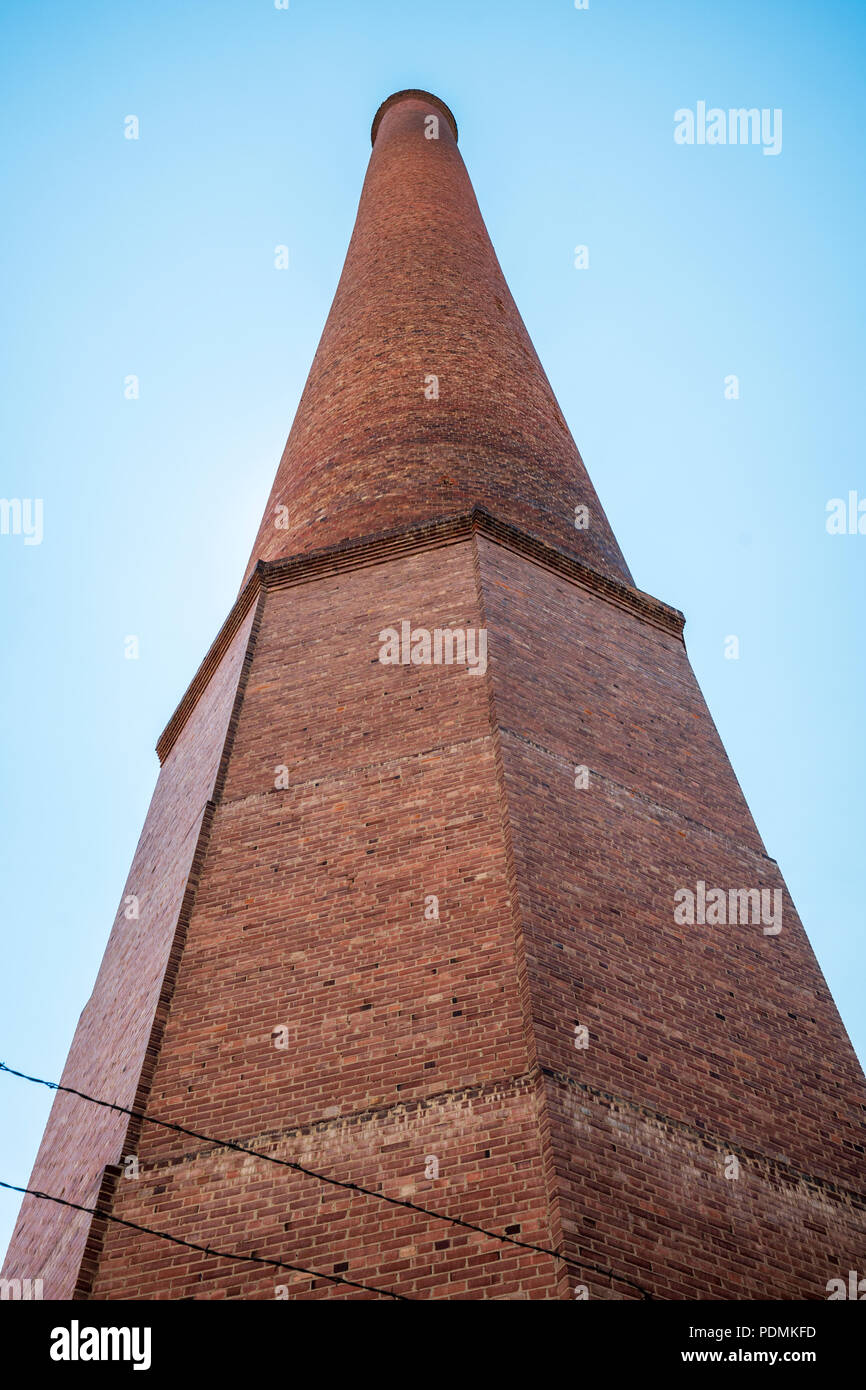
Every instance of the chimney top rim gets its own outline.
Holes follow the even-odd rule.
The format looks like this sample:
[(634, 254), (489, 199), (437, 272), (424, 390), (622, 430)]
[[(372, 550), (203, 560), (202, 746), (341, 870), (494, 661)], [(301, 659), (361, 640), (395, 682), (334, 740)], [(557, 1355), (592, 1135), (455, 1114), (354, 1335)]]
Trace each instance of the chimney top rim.
[(384, 115), (390, 107), (403, 100), (411, 98), (424, 100), (434, 104), (449, 122), (456, 142), (458, 138), (458, 129), (455, 117), (450, 109), (444, 101), (428, 91), (420, 89), (404, 89), (393, 93), (382, 102), (375, 114), (371, 129), (371, 144), (374, 145), (379, 126)]

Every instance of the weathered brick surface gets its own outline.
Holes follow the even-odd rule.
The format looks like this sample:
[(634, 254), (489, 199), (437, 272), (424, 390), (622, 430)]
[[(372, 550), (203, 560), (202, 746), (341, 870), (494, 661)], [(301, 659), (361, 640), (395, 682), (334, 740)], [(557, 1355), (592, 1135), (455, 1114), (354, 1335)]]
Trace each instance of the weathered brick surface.
[[(379, 125), (346, 263), (281, 462), (250, 563), (322, 547), (345, 538), (468, 510), (475, 503), (574, 553), (603, 572), (629, 580), (630, 575), (499, 267), (448, 119), (441, 116), (438, 139), (425, 139), (425, 116), (442, 111), (435, 99), (409, 97), (387, 107)], [(575, 505), (590, 507), (590, 529), (574, 530)], [(425, 400), (425, 377), (439, 377), (439, 400)], [(288, 507), (289, 529), (274, 527), (279, 505)]]
[[(480, 540), (480, 575), (491, 649), (491, 671), (530, 983), (530, 1004), (539, 1064), (548, 1076), (547, 1104), (567, 1250), (618, 1267), (663, 1297), (825, 1297), (826, 1279), (861, 1262), (866, 1239), (863, 1184), (866, 1096), (858, 1063), (787, 892), (780, 935), (764, 935), (760, 925), (677, 925), (673, 895), (680, 886), (783, 887), (777, 864), (765, 854), (679, 641), (496, 545)], [(726, 1180), (724, 1156), (738, 1154), (742, 1177)], [(575, 766), (589, 766), (590, 786), (574, 788)], [(589, 1049), (574, 1047), (577, 1023), (589, 1028)]]
[[(349, 1193), (253, 1158), (222, 1153), (148, 1161), (138, 1181), (121, 1181), (120, 1209), (126, 1218), (231, 1252), (240, 1251), (329, 1273), (412, 1298), (545, 1298), (555, 1282), (554, 1260), (365, 1196)], [(419, 1102), (400, 1102), (295, 1129), (287, 1123), (278, 1136), (261, 1136), (256, 1147), (319, 1171), (497, 1230), (508, 1228), (529, 1242), (549, 1245), (548, 1210), (538, 1149), (535, 1084), (524, 1078), (512, 1084), (454, 1092)], [(104, 1298), (157, 1298), (274, 1299), (281, 1284), (291, 1299), (345, 1298), (372, 1299), (378, 1295), (303, 1276), (176, 1249), (168, 1259), (164, 1242), (120, 1228), (111, 1229), (93, 1296)], [(425, 1159), (438, 1155), (441, 1176), (425, 1179)]]
[[(440, 1227), (442, 1223), (145, 1125), (139, 1146), (142, 1178), (116, 1185), (115, 1214), (222, 1249), (256, 1253), (415, 1297), (571, 1298), (576, 1282), (600, 1298), (821, 1298), (836, 1272), (857, 1266), (863, 1248), (862, 1089), (856, 1062), (789, 898), (778, 938), (747, 924), (718, 929), (673, 923), (673, 891), (700, 878), (726, 886), (778, 886), (782, 880), (759, 840), (678, 640), (584, 587), (484, 538), (268, 592), (149, 1101), (153, 1114), (498, 1230), (565, 1252), (567, 1263)], [(291, 1299), (377, 1296), (194, 1254), (161, 1256), (157, 1240), (112, 1227), (106, 1232), (93, 1297), (272, 1298), (283, 1281)], [(491, 663), (488, 679), (454, 668), (381, 666), (377, 633), (406, 617), (419, 626), (487, 624)], [(440, 896), (440, 921), (423, 919), (428, 892)], [(590, 788), (574, 789), (573, 766), (590, 765)], [(576, 1022), (589, 1026), (590, 1048), (574, 1049)], [(440, 1179), (423, 1179), (427, 1155), (440, 1158)], [(278, 764), (290, 769), (287, 788), (272, 786)], [(276, 1026), (288, 1028), (288, 1049), (273, 1047)], [(731, 1153), (740, 1161), (739, 1179), (724, 1177)]]
[(586, 764), (649, 805), (656, 803), (711, 830), (734, 836), (737, 843), (763, 855), (763, 846), (693, 674), (681, 639), (628, 615), (581, 588), (482, 538), (479, 542), (485, 609), (494, 628), (491, 648), (498, 719), (504, 734), (513, 733), (529, 746), (538, 746), (567, 765)]
[[(83, 1010), (61, 1079), (63, 1084), (131, 1108), (138, 1087), (206, 809), (220, 762), (253, 616), (252, 610), (237, 634), (161, 771), (91, 998)], [(120, 1160), (128, 1119), (58, 1091), (28, 1186), (86, 1205), (94, 1203), (106, 1165)], [(47, 1298), (72, 1297), (91, 1219), (36, 1198), (25, 1197), (4, 1264), (4, 1277), (42, 1277)], [(124, 904), (128, 894), (139, 897), (140, 915), (136, 921), (125, 918)]]
[[(379, 663), (379, 633), (404, 619), (429, 628), (479, 626), (474, 542), (469, 542), (267, 594), (227, 771), (150, 1094), (151, 1112), (185, 1127), (275, 1151), (338, 1176), (431, 1204), (476, 1223), (533, 1230), (528, 1239), (550, 1246), (535, 1090), (528, 1066), (499, 786), (486, 680), (463, 667), (390, 666)], [(435, 1240), (454, 1242), (455, 1229), (331, 1190), (258, 1161), (202, 1155), (198, 1141), (145, 1125), (138, 1151), (147, 1181), (119, 1183), (115, 1212), (158, 1229), (182, 1215), (191, 1240), (260, 1249), (327, 1272), (349, 1260), (351, 1277), (417, 1295), (535, 1297), (550, 1290), (554, 1261), (478, 1237), (432, 1254)], [(111, 1228), (93, 1296), (125, 1296), (147, 1262), (144, 1238)], [(200, 1258), (155, 1267), (144, 1296), (197, 1297)], [(273, 1297), (273, 1277), (254, 1268), (207, 1275), (209, 1296)], [(389, 1238), (382, 1250), (362, 1233), (378, 1223)], [(441, 1177), (424, 1183), (424, 1159), (439, 1158)], [(287, 1050), (275, 1048), (272, 1032), (282, 1024), (288, 1029)], [(439, 920), (425, 918), (425, 898), (437, 896)], [(206, 1193), (212, 1185), (221, 1192), (214, 1217)], [(279, 766), (289, 769), (288, 787), (274, 787)], [(398, 1261), (395, 1250), (417, 1245), (417, 1253)]]
[[(729, 1148), (694, 1129), (686, 1132), (665, 1119), (610, 1100), (594, 1098), (556, 1079), (548, 1079), (545, 1101), (560, 1180), (555, 1205), (559, 1210), (574, 1282), (583, 1282), (592, 1298), (638, 1298), (642, 1287), (661, 1300), (824, 1300), (828, 1280), (862, 1267), (866, 1222), (861, 1180), (859, 1198), (762, 1162), (757, 1156), (743, 1160), (737, 1181), (722, 1177)], [(752, 1137), (756, 1137), (767, 1112), (752, 1100)], [(596, 1266), (614, 1269), (620, 1277), (612, 1281), (594, 1272)]]

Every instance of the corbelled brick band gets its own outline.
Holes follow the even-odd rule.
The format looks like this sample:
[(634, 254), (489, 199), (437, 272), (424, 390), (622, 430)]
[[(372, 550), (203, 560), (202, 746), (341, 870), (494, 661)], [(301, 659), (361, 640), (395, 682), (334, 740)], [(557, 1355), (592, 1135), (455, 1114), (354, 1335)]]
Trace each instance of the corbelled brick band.
[[(435, 96), (397, 93), (376, 113), (373, 154), (349, 257), (239, 598), (158, 742), (161, 775), (125, 892), (140, 898), (140, 921), (118, 918), (63, 1076), (65, 1083), (181, 1126), (544, 1248), (529, 1250), (223, 1147), (57, 1096), (34, 1171), (33, 1186), (191, 1243), (353, 1279), (371, 1291), (168, 1244), (158, 1237), (27, 1198), (9, 1250), (6, 1277), (42, 1277), (52, 1299), (375, 1299), (391, 1291), (415, 1299), (751, 1299), (823, 1300), (829, 1279), (864, 1267), (864, 1078), (775, 862), (767, 855), (697, 685), (683, 644), (683, 614), (634, 588), (500, 274), (456, 147), (456, 122)], [(783, 891), (783, 931), (769, 935), (756, 923), (682, 925), (673, 917), (676, 890), (700, 882)], [(402, 625), (487, 632), (487, 669), (382, 660), (381, 633)], [(424, 373), (440, 376), (439, 400), (423, 398)], [(579, 502), (590, 505), (589, 529), (572, 525)], [(274, 527), (274, 508), (286, 505), (291, 528)], [(427, 116), (438, 115), (438, 140), (424, 134)]]

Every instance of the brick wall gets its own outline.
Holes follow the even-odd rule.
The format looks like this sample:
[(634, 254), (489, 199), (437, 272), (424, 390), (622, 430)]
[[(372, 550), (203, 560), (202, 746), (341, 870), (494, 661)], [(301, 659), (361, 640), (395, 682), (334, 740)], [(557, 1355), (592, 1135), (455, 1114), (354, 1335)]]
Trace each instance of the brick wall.
[[(781, 885), (778, 867), (766, 855), (675, 633), (512, 547), (482, 537), (268, 589), (149, 1098), (151, 1114), (565, 1253), (558, 1262), (281, 1168), (144, 1125), (138, 1180), (115, 1180), (114, 1214), (229, 1252), (253, 1253), (417, 1298), (573, 1298), (576, 1284), (601, 1298), (825, 1298), (826, 1281), (863, 1257), (863, 1089), (858, 1066), (789, 897), (778, 937), (750, 923), (721, 928), (676, 925), (672, 897), (680, 884)], [(158, 1239), (110, 1226), (96, 1268), (92, 1297), (249, 1298), (375, 1298), (375, 1294), (164, 1246)], [(487, 625), (491, 666), (485, 678), (456, 667), (382, 665), (377, 635), (405, 618), (417, 627)], [(590, 787), (574, 788), (574, 765), (590, 767)], [(424, 918), (427, 894), (439, 897), (439, 921)], [(589, 1048), (575, 1049), (575, 1024), (589, 1028)], [(428, 1156), (438, 1157), (439, 1177), (424, 1177)]]
[[(239, 1141), (500, 1231), (519, 1229), (522, 1238), (548, 1247), (551, 1241), (534, 1077), (530, 1075), (516, 960), (517, 947), (487, 681), (463, 667), (381, 665), (379, 632), (406, 619), (429, 628), (479, 626), (474, 546), (472, 541), (300, 585), (268, 590), (222, 795), (215, 818), (150, 1095), (151, 1113), (202, 1132)], [(352, 1196), (264, 1162), (206, 1150), (196, 1141), (145, 1125), (139, 1149), (141, 1177), (117, 1182), (115, 1214), (204, 1243), (261, 1254), (332, 1273), (418, 1297), (534, 1297), (556, 1286), (555, 1261), (365, 1198)], [(273, 1297), (279, 1275), (161, 1248), (162, 1243), (113, 1226), (108, 1230), (93, 1297)], [(292, 1297), (345, 1297), (345, 1288), (302, 1280), (289, 1285)], [(286, 1050), (275, 1048), (272, 1031), (283, 1024), (288, 1030)], [(438, 897), (439, 920), (424, 917), (428, 894)], [(425, 1159), (437, 1157), (441, 1176), (425, 1180)], [(288, 769), (288, 787), (274, 787), (278, 767)]]
[[(151, 879), (164, 885), (146, 928), (118, 922), (66, 1072), (72, 1084), (128, 1103), (135, 1094), (152, 1115), (563, 1253), (561, 1261), (146, 1124), (129, 1130), (80, 1102), (54, 1115), (36, 1169), (41, 1186), (86, 1202), (98, 1199), (117, 1216), (232, 1254), (251, 1254), (367, 1284), (373, 1292), (192, 1251), (104, 1222), (81, 1223), (35, 1202), (23, 1210), (8, 1273), (48, 1279), (48, 1297), (74, 1286), (94, 1298), (258, 1298), (419, 1298), (571, 1299), (578, 1284), (600, 1298), (825, 1298), (826, 1280), (863, 1262), (863, 1078), (789, 897), (778, 936), (750, 923), (715, 928), (674, 922), (674, 893), (680, 885), (781, 886), (778, 866), (767, 857), (698, 690), (672, 615), (636, 596), (631, 611), (620, 593), (549, 553), (481, 533), (323, 557), (321, 572), (277, 567), (221, 660), (208, 659), (174, 733), (127, 891)], [(490, 669), (382, 664), (379, 634), (406, 619), (415, 627), (487, 627)], [(140, 1176), (123, 1178), (117, 1162), (135, 1151)], [(589, 767), (589, 787), (573, 786), (577, 764)], [(575, 1025), (588, 1028), (588, 1048), (575, 1049)], [(206, 809), (197, 865), (189, 855)], [(438, 898), (438, 920), (424, 914), (431, 894)]]
[[(480, 539), (480, 575), (493, 659), (491, 670), (530, 979), (530, 1008), (545, 1092), (565, 1247), (577, 1260), (615, 1266), (662, 1298), (826, 1298), (826, 1280), (861, 1263), (866, 1237), (863, 1185), (866, 1102), (862, 1073), (793, 905), (785, 892), (781, 933), (765, 936), (761, 925), (677, 925), (673, 895), (680, 886), (784, 887), (778, 866), (764, 851), (679, 640), (497, 545)], [(589, 1028), (589, 1047), (575, 1048), (575, 1023)], [(574, 788), (576, 765), (589, 767), (589, 787)], [(740, 1178), (725, 1178), (726, 1155), (738, 1157)], [(587, 1280), (596, 1295), (610, 1296), (608, 1285)]]

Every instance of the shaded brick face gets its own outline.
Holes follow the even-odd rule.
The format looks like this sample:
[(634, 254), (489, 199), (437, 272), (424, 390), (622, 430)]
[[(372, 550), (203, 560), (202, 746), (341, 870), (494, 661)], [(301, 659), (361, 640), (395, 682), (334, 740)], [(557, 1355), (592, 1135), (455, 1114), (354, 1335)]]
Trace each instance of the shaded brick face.
[[(481, 591), (492, 644), (491, 672), (525, 944), (531, 1013), (556, 1171), (556, 1197), (566, 1245), (575, 1260), (610, 1264), (665, 1298), (824, 1298), (827, 1279), (862, 1262), (866, 1225), (862, 1192), (866, 1097), (860, 1068), (790, 899), (784, 892), (781, 933), (764, 935), (762, 923), (680, 925), (674, 919), (674, 894), (685, 885), (784, 888), (777, 864), (766, 856), (679, 641), (499, 546), (480, 541)], [(738, 1155), (740, 1177), (725, 1177), (726, 1158)], [(575, 787), (575, 766), (587, 766), (589, 786)], [(588, 1029), (588, 1047), (575, 1047), (575, 1025)], [(604, 1280), (594, 1293), (611, 1296)]]
[[(553, 1078), (547, 1080), (544, 1102), (556, 1164), (556, 1205), (562, 1225), (564, 1248), (576, 1262), (572, 1268), (593, 1298), (633, 1298), (641, 1295), (622, 1281), (629, 1278), (662, 1300), (826, 1300), (828, 1280), (862, 1267), (866, 1225), (861, 1181), (858, 1195), (764, 1161), (759, 1151), (748, 1151), (735, 1181), (722, 1176), (730, 1149), (694, 1126), (682, 1130), (664, 1119), (603, 1097), (597, 1098)], [(773, 1122), (762, 1101), (745, 1100), (741, 1133), (759, 1145)], [(592, 1266), (615, 1269), (619, 1279), (600, 1278)]]
[[(415, 97), (390, 106), (381, 119), (342, 277), (305, 388), (250, 561), (275, 558), (431, 518), (464, 512), (477, 504), (577, 556), (600, 571), (630, 581), (630, 575), (501, 272), (448, 120), (439, 119), (439, 139), (425, 138), (425, 119), (440, 108)], [(575, 506), (589, 506), (590, 527), (575, 530)], [(438, 378), (438, 400), (424, 397), (429, 376)]]

